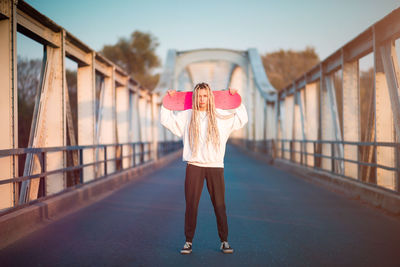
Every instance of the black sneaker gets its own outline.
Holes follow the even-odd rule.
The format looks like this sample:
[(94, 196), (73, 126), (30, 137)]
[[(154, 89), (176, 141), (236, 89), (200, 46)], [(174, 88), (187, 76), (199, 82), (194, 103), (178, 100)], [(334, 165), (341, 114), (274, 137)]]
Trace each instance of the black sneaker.
[(222, 241), (224, 242), (221, 242), (220, 250), (224, 253), (226, 254), (230, 254), (234, 252), (232, 251), (234, 251), (232, 247), (230, 247), (229, 243), (226, 241)]
[(185, 246), (181, 249), (181, 254), (190, 254), (192, 251), (192, 244), (191, 242), (187, 242), (183, 245)]

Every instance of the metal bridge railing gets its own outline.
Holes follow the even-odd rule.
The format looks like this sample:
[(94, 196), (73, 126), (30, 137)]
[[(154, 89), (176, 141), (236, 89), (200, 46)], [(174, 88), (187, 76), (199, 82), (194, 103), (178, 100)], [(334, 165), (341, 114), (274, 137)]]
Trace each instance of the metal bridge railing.
[[(9, 179), (0, 180), (0, 185), (9, 184), (14, 184), (18, 193), (21, 185), (25, 181), (31, 181), (34, 179), (40, 179), (38, 198), (34, 200), (28, 200), (27, 203), (19, 204), (17, 196), (15, 199), (13, 207), (0, 212), (8, 211), (17, 207), (25, 206), (54, 194), (47, 194), (46, 185), (47, 179), (51, 179), (51, 175), (64, 172), (66, 179), (72, 178), (70, 184), (62, 191), (55, 194), (61, 193), (72, 187), (91, 182), (122, 171), (128, 169), (137, 167), (147, 162), (153, 161), (155, 157), (152, 147), (153, 142), (135, 142), (133, 143), (106, 144), (79, 146), (51, 147), (45, 148), (24, 148), (0, 150), (0, 158), (9, 157), (19, 157), (31, 154), (38, 159), (40, 166), (40, 172), (26, 176), (19, 176)], [(48, 170), (46, 160), (50, 153), (54, 153), (59, 152), (65, 153), (66, 165), (68, 167), (52, 170)], [(158, 143), (157, 158), (164, 156), (182, 147), (181, 141), (166, 141)], [(91, 166), (94, 166), (95, 179), (85, 182), (83, 169)], [(91, 151), (95, 150), (99, 156), (94, 158), (93, 162), (84, 164), (85, 149)], [(72, 153), (78, 153), (79, 164), (75, 166), (71, 166), (71, 161), (69, 164), (67, 158), (72, 156)], [(110, 172), (110, 162), (114, 164)], [(129, 153), (123, 153), (126, 149)], [(19, 194), (14, 192), (16, 196)]]
[(157, 151), (158, 155), (157, 157), (159, 158), (170, 153), (179, 149), (183, 147), (183, 145), (182, 141), (170, 141), (168, 142), (159, 142)]
[[(378, 164), (374, 156), (370, 162), (363, 161), (363, 153), (371, 146), (374, 152), (379, 147), (387, 147), (392, 148), (396, 151), (397, 161), (400, 162), (400, 143), (382, 142), (359, 142), (316, 140), (297, 140), (277, 139), (275, 140), (261, 140), (257, 141), (247, 140), (245, 142), (247, 149), (257, 152), (263, 153), (273, 158), (281, 158), (308, 167), (325, 172), (330, 173), (353, 180), (357, 180), (361, 182), (394, 192), (400, 193), (399, 175), (400, 173), (400, 164), (394, 167)], [(392, 172), (395, 174), (395, 190), (385, 188), (377, 184), (377, 179), (376, 170), (379, 168)], [(358, 149), (358, 159), (351, 159), (340, 156), (334, 146), (356, 146)], [(343, 167), (345, 162), (357, 165), (357, 174), (353, 177), (346, 175)], [(330, 145), (330, 153), (322, 153), (322, 145)], [(322, 159), (328, 159), (330, 162), (329, 167), (322, 165)]]

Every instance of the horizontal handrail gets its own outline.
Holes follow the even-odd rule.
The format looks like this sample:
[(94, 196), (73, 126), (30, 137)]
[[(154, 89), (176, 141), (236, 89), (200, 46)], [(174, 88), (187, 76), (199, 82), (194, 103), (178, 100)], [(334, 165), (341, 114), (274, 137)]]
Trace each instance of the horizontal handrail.
[(393, 147), (391, 146), (400, 147), (400, 143), (388, 142), (365, 142), (347, 141), (327, 140), (321, 140), (293, 139), (277, 139), (274, 141), (292, 142), (311, 143), (325, 144), (323, 143), (332, 144), (342, 144), (351, 145), (370, 146), (386, 146)]
[(132, 142), (130, 143), (106, 144), (90, 145), (68, 146), (51, 147), (33, 148), (24, 148), (8, 149), (0, 150), (0, 158), (9, 156), (14, 155), (18, 155), (28, 153), (33, 153), (35, 154), (43, 152), (52, 152), (69, 151), (81, 149), (100, 148), (108, 147), (113, 146), (129, 145), (148, 144), (152, 142)]
[[(361, 149), (369, 146), (375, 149), (378, 147), (389, 147), (395, 149), (395, 151), (400, 151), (400, 143), (388, 142), (366, 142), (348, 141), (326, 140), (314, 140), (292, 139), (269, 139), (265, 140), (245, 140), (246, 144), (249, 149), (261, 152), (267, 154), (273, 158), (280, 158), (289, 160), (295, 163), (337, 175), (354, 180), (355, 178), (360, 182), (376, 186), (383, 189), (399, 193), (400, 189), (399, 185), (394, 190), (383, 187), (377, 184), (376, 181), (370, 182), (371, 178), (363, 177), (360, 176), (360, 168), (379, 168), (399, 174), (400, 172), (400, 167), (398, 164), (395, 166), (388, 166), (378, 163), (375, 158), (370, 162), (359, 160), (345, 158), (344, 155), (339, 156), (333, 147), (340, 145), (347, 146), (357, 146), (358, 159), (359, 157), (361, 160)], [(357, 178), (345, 175), (343, 169), (341, 173), (335, 165), (337, 162), (342, 163), (346, 162), (358, 165), (358, 170)], [(327, 159), (331, 161), (330, 169), (328, 168), (322, 168), (321, 159)], [(322, 145), (329, 145), (331, 149), (329, 153), (322, 153)], [(311, 155), (313, 160), (312, 165), (307, 161)], [(313, 144), (312, 148), (307, 148), (307, 144)], [(399, 175), (396, 176), (397, 184), (399, 183)], [(300, 144), (300, 147), (294, 148), (295, 144)], [(295, 154), (300, 155), (300, 158), (296, 158)]]
[[(17, 184), (34, 179), (46, 179), (42, 182), (46, 184), (47, 179), (53, 175), (59, 173), (67, 173), (79, 171), (79, 183), (72, 185), (84, 184), (83, 169), (89, 167), (94, 166), (99, 168), (101, 174), (94, 173), (94, 179), (99, 179), (124, 170), (137, 167), (156, 158), (154, 154), (153, 142), (133, 142), (129, 143), (107, 144), (72, 146), (49, 147), (41, 148), (21, 148), (0, 150), (0, 158), (5, 157), (17, 157), (28, 154), (33, 154), (38, 157), (41, 172), (25, 176), (18, 176), (11, 178), (0, 180), (0, 185), (9, 184)], [(68, 166), (59, 169), (47, 170), (46, 159), (47, 153), (57, 153), (78, 153), (78, 165)], [(157, 158), (161, 157), (169, 153), (178, 149), (182, 146), (181, 141), (166, 141), (157, 143)], [(93, 162), (83, 163), (84, 151), (89, 149), (100, 150), (99, 159), (93, 158)], [(111, 174), (107, 167), (109, 162), (114, 162), (114, 170)], [(11, 209), (25, 204), (18, 204), (18, 201), (14, 201), (14, 205)], [(128, 154), (123, 153), (124, 147), (130, 150)], [(44, 192), (42, 196), (38, 196), (38, 199), (49, 196)], [(111, 148), (115, 149), (113, 154), (106, 152)], [(127, 164), (123, 164), (125, 159), (131, 159)], [(61, 193), (68, 188), (67, 186)], [(119, 152), (117, 153), (118, 148), (120, 148)], [(37, 200), (27, 202), (30, 203)]]

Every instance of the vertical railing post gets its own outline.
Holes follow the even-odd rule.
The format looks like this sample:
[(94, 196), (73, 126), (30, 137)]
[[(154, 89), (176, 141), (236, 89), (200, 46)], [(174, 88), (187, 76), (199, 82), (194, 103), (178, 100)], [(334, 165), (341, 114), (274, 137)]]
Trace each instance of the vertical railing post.
[[(398, 192), (400, 192), (400, 170), (399, 172), (400, 166), (400, 144), (394, 145), (394, 146), (396, 153), (396, 162), (395, 167), (399, 170), (396, 173), (396, 186), (395, 190)], [(400, 140), (399, 141), (400, 143)]]
[(362, 160), (361, 152), (362, 148), (362, 146), (358, 144), (356, 145), (357, 149), (357, 157), (358, 161), (357, 166), (357, 180), (362, 180), (361, 173), (361, 167), (360, 163)]
[(317, 150), (316, 151), (317, 146), (316, 141), (313, 141), (313, 153), (314, 161), (313, 168), (316, 168), (317, 164), (317, 158), (316, 154)]
[(290, 161), (294, 162), (295, 161), (294, 158), (293, 151), (294, 141), (292, 140), (289, 141), (290, 156)]
[[(369, 173), (369, 182), (371, 182), (377, 185), (378, 185), (378, 167), (374, 166), (376, 167), (372, 167), (370, 172)], [(378, 164), (379, 163), (377, 157), (377, 153), (378, 147), (375, 140), (373, 143), (373, 155), (372, 159), (370, 163)]]
[[(46, 173), (47, 171), (47, 167), (46, 152), (41, 152), (42, 162), (42, 173)], [(47, 192), (46, 183), (47, 185), (47, 176), (48, 175), (44, 174), (43, 179), (43, 196), (46, 196)]]
[(123, 146), (121, 143), (120, 148), (120, 160), (121, 166), (120, 170), (123, 170), (124, 168), (124, 162), (123, 164), (124, 160), (123, 151)]
[(143, 164), (144, 162), (144, 144), (143, 141), (140, 145), (140, 151), (141, 149), (140, 156), (140, 164)]
[(108, 163), (107, 158), (107, 146), (104, 146), (104, 176), (108, 175), (107, 174), (107, 161)]
[[(309, 141), (307, 140), (305, 144), (305, 148), (304, 148), (306, 153), (308, 153), (308, 149), (307, 149)], [(308, 154), (306, 154), (306, 157), (305, 162), (307, 166), (309, 166), (308, 161)]]
[(80, 184), (83, 184), (83, 178), (84, 168), (82, 167), (83, 163), (83, 150), (81, 147), (79, 150), (79, 157), (80, 173)]
[(149, 141), (149, 143), (147, 143), (148, 151), (148, 157), (149, 161), (152, 160), (152, 154), (153, 156), (152, 149), (152, 145)]
[(273, 138), (271, 141), (271, 153), (273, 160), (276, 156), (276, 153), (275, 150), (276, 152), (275, 148), (276, 150), (275, 146), (275, 142)]
[(331, 169), (332, 173), (335, 173), (335, 159), (334, 161), (335, 153), (334, 148), (334, 144), (332, 141), (331, 146)]
[(132, 153), (133, 157), (132, 161), (133, 159), (132, 163), (132, 167), (136, 167), (136, 154), (135, 147), (135, 143), (133, 143), (132, 146)]
[(300, 142), (300, 165), (304, 165), (303, 162), (303, 143), (304, 145), (303, 140), (298, 141)]

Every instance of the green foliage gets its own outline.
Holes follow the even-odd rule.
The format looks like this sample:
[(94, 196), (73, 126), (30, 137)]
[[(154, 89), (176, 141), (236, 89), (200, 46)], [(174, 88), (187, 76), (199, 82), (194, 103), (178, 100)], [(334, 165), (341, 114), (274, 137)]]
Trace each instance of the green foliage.
[(139, 31), (135, 31), (131, 35), (129, 39), (124, 38), (120, 38), (118, 42), (114, 45), (105, 45), (101, 51), (104, 56), (118, 65), (131, 75), (145, 87), (151, 90), (158, 84), (159, 74), (153, 75), (152, 70), (156, 67), (160, 66), (160, 61), (158, 57), (154, 52), (159, 44), (156, 38), (149, 33), (144, 33)]
[(263, 64), (267, 75), (270, 82), (277, 90), (281, 90), (287, 86), (291, 83), (302, 74), (311, 69), (315, 65), (319, 62), (319, 58), (315, 51), (314, 47), (306, 47), (306, 49), (301, 51), (285, 50), (282, 49), (276, 52), (266, 53), (262, 58)]

